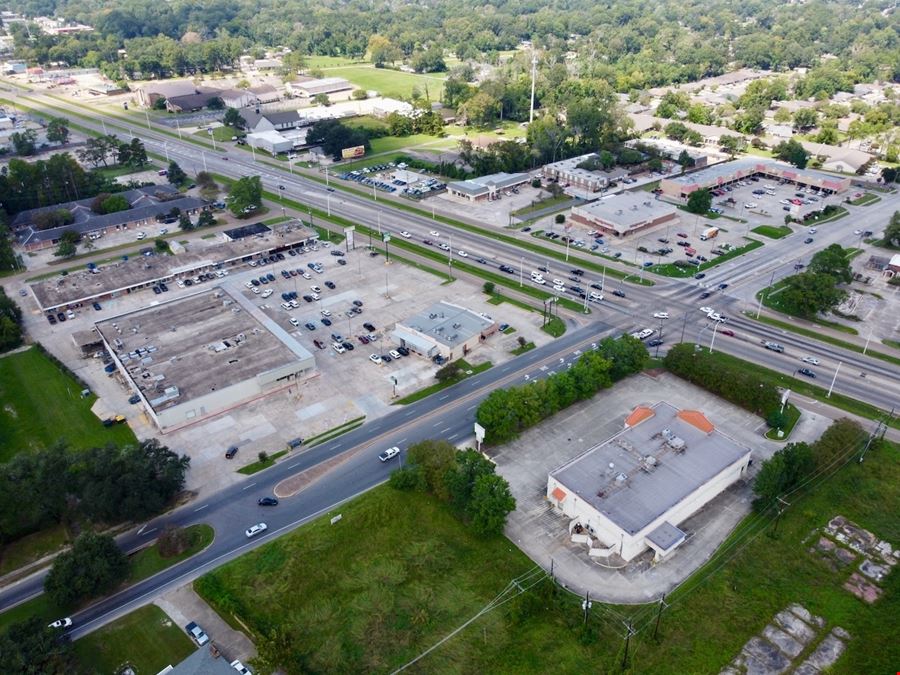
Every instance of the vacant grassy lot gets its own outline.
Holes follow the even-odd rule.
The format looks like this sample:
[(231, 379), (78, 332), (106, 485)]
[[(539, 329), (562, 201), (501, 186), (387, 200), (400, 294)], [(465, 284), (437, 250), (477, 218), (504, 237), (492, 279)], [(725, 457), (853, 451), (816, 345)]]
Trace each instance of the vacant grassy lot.
[(396, 151), (406, 148), (410, 148), (434, 141), (438, 140), (438, 137), (422, 134), (417, 134), (403, 137), (387, 136), (370, 140), (372, 154)]
[[(839, 624), (853, 635), (846, 652), (832, 672), (846, 674), (894, 672), (900, 657), (900, 644), (895, 638), (895, 618), (900, 610), (900, 573), (895, 569), (884, 584), (885, 594), (875, 605), (865, 605), (840, 587), (855, 567), (833, 570), (808, 552), (810, 532), (840, 513), (889, 541), (900, 541), (900, 447), (889, 445), (870, 453), (863, 464), (852, 461), (826, 479), (815, 479), (811, 492), (793, 494), (776, 536), (771, 536), (773, 519), (750, 516), (735, 532), (712, 561), (666, 599), (671, 607), (662, 615), (659, 643), (651, 639), (657, 605), (638, 607), (607, 606), (595, 601), (586, 628), (578, 599), (545, 583), (482, 617), (419, 662), (410, 672), (598, 673), (621, 672), (613, 666), (622, 660), (623, 620), (631, 620), (638, 633), (632, 640), (629, 665), (635, 673), (718, 673), (784, 606), (797, 601), (826, 619), (828, 628)], [(289, 656), (279, 660), (286, 672), (389, 672), (418, 655), (474, 615), (514, 578), (532, 567), (530, 561), (505, 539), (480, 540), (472, 537), (445, 507), (424, 494), (397, 492), (384, 485), (340, 508), (344, 519), (332, 527), (326, 517), (238, 559), (195, 582), (199, 591), (236, 627), (238, 618), (250, 627), (263, 651), (272, 642), (264, 638), (277, 629)]]
[(408, 98), (412, 95), (413, 89), (417, 88), (423, 97), (427, 92), (429, 100), (439, 100), (442, 93), (444, 75), (440, 74), (421, 75), (386, 69), (377, 69), (372, 66), (360, 65), (356, 66), (329, 68), (328, 77), (342, 77), (359, 87), (368, 90), (374, 90), (384, 97)]
[(115, 675), (124, 664), (130, 664), (137, 674), (156, 673), (169, 665), (175, 665), (192, 653), (196, 647), (181, 627), (175, 625), (169, 617), (156, 605), (148, 605), (132, 612), (104, 627), (75, 642), (75, 651), (79, 661), (86, 672), (98, 675)]
[(97, 397), (93, 394), (85, 398), (81, 398), (81, 387), (69, 376), (61, 371), (37, 349), (32, 349), (0, 358), (0, 430), (0, 462), (6, 462), (18, 452), (43, 448), (63, 439), (72, 448), (81, 449), (113, 443), (121, 444), (136, 443), (136, 438), (128, 425), (122, 424), (106, 428), (90, 409)]
[(69, 542), (69, 535), (64, 525), (57, 525), (39, 531), (5, 545), (0, 550), (0, 575), (8, 573), (58, 550)]

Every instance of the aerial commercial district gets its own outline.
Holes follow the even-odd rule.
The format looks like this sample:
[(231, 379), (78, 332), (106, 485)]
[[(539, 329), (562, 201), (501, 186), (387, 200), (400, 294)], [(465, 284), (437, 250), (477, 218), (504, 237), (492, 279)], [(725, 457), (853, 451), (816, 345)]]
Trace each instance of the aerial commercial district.
[(0, 670), (44, 674), (497, 673), (848, 674), (897, 672), (900, 655), (900, 294), (900, 15), (892, 2), (566, 2), (525, 6), (505, 0), (378, 3), (253, 3), (0, 1)]

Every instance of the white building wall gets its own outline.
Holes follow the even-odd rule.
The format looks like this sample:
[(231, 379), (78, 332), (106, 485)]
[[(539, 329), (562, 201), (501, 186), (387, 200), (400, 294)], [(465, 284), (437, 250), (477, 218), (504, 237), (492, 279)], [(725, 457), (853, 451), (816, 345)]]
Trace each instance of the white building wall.
[[(649, 547), (645, 539), (653, 530), (666, 521), (675, 526), (679, 525), (726, 489), (741, 477), (747, 468), (751, 455), (748, 453), (743, 457), (708, 481), (634, 535), (629, 534), (552, 476), (548, 478), (546, 498), (569, 518), (578, 518), (583, 526), (589, 526), (593, 531), (592, 536), (606, 546), (618, 546), (621, 557), (628, 562)], [(568, 495), (562, 502), (558, 503), (551, 493), (558, 487)]]

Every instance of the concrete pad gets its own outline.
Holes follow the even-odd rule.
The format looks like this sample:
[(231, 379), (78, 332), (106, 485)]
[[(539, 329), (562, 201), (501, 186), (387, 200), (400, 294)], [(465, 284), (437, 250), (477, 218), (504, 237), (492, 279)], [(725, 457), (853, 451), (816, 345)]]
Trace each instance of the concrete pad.
[(810, 643), (816, 635), (816, 631), (803, 621), (794, 613), (784, 610), (775, 615), (776, 623), (802, 645), (806, 645)]
[(777, 675), (786, 671), (791, 666), (791, 660), (769, 642), (759, 637), (753, 637), (745, 646), (743, 650), (746, 657), (746, 675)]
[(831, 667), (837, 660), (843, 652), (845, 648), (845, 643), (834, 635), (830, 633), (816, 648), (812, 654), (808, 657), (804, 663), (811, 665), (820, 670), (825, 670)]
[(803, 650), (804, 645), (783, 631), (771, 625), (767, 625), (762, 634), (767, 640), (779, 648), (781, 651), (792, 659), (796, 658)]
[(234, 630), (197, 594), (189, 584), (165, 593), (154, 602), (183, 630), (187, 623), (194, 621), (203, 629), (218, 648), (229, 660), (240, 659), (243, 663), (255, 656), (257, 652), (252, 642), (244, 633)]

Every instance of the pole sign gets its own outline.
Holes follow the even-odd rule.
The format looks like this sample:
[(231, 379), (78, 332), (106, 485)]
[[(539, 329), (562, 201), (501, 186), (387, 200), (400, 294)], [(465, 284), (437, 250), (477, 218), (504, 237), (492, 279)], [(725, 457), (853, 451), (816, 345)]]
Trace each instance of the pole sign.
[(348, 249), (354, 249), (354, 238), (355, 226), (344, 227), (344, 233), (346, 242)]
[(485, 435), (485, 428), (478, 423), (476, 421), (474, 424), (474, 429), (476, 440), (479, 445), (484, 441)]

